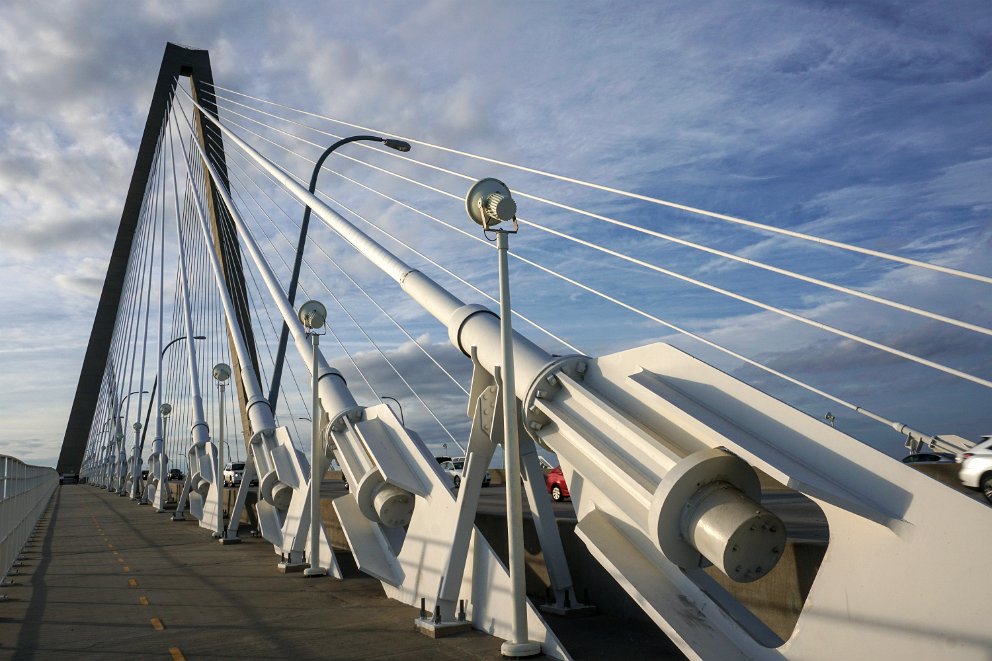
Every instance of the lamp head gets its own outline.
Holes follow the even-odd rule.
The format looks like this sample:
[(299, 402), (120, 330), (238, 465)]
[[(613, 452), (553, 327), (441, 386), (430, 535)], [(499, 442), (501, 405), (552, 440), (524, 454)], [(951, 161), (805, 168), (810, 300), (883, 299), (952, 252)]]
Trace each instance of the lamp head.
[(171, 414), (172, 410), (171, 404), (167, 403), (163, 403), (160, 407), (160, 412), (162, 416), (167, 417)]
[(231, 370), (230, 366), (224, 363), (219, 363), (213, 367), (212, 373), (214, 379), (221, 382), (228, 380), (231, 375)]
[(514, 221), (517, 208), (507, 186), (502, 182), (493, 178), (485, 178), (473, 184), (466, 196), (466, 210), (470, 218), (486, 230), (495, 229), (500, 223)]
[(409, 152), (411, 149), (411, 145), (407, 142), (400, 140), (389, 138), (387, 138), (382, 141), (386, 146), (401, 152)]
[(310, 300), (301, 305), (298, 315), (299, 318), (306, 328), (311, 330), (320, 328), (325, 324), (327, 313), (325, 306), (318, 301)]

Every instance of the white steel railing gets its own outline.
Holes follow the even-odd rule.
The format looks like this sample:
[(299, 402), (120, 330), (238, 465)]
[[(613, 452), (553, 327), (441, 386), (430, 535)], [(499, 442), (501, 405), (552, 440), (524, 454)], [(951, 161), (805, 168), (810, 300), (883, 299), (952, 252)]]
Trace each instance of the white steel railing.
[(0, 572), (0, 577), (5, 576), (10, 570), (59, 482), (58, 473), (52, 468), (25, 464), (16, 458), (0, 454)]

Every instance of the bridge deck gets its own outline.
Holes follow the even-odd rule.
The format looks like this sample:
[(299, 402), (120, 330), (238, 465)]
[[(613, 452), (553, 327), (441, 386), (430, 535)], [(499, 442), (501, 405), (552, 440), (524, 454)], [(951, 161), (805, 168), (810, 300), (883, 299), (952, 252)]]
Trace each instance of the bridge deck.
[[(173, 523), (169, 513), (158, 514), (125, 498), (85, 485), (60, 486), (24, 552), (24, 561), (13, 584), (0, 589), (10, 600), (0, 604), (0, 659), (61, 659), (166, 658), (183, 659), (229, 658), (300, 659), (499, 659), (502, 640), (474, 631), (435, 641), (414, 632), (413, 621), (420, 611), (386, 598), (379, 582), (358, 571), (347, 551), (336, 555), (347, 580), (307, 579), (299, 574), (281, 575), (276, 569), (277, 558), (268, 542), (248, 536), (244, 525), (241, 545), (220, 546), (193, 520)], [(549, 623), (576, 659), (623, 658), (683, 659), (683, 655), (654, 625), (605, 613), (591, 618), (549, 618)], [(324, 487), (339, 496), (343, 489), (325, 482)]]
[(169, 658), (171, 648), (189, 659), (199, 658), (498, 659), (501, 641), (477, 631), (435, 641), (414, 632), (412, 624), (419, 611), (386, 598), (378, 582), (357, 571), (347, 554), (338, 554), (348, 580), (312, 579), (277, 573), (271, 545), (259, 539), (246, 539), (241, 545), (221, 547), (195, 521), (175, 522), (114, 494), (83, 485), (60, 487), (39, 525), (35, 540), (25, 548), (24, 564), (13, 585), (2, 588), (10, 600), (0, 605), (0, 657), (97, 659), (120, 658)]

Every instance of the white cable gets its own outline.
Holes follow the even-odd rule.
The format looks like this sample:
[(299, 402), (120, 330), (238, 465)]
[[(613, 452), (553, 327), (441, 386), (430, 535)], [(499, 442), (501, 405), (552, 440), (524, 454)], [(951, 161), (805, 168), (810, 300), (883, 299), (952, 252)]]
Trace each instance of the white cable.
[[(547, 204), (574, 213), (710, 254), (865, 300), (968, 330), (992, 336), (992, 329), (960, 320), (823, 280), (683, 239), (668, 234), (634, 225), (630, 223), (561, 203), (542, 197), (515, 190), (515, 195)], [(606, 250), (599, 244), (581, 241), (572, 235), (556, 231), (539, 223), (518, 217), (519, 222), (567, 240), (582, 244), (641, 266), (646, 265), (619, 252)], [(451, 198), (461, 200), (460, 196), (345, 154), (340, 154), (344, 158)], [(234, 111), (225, 108), (225, 112), (245, 119), (320, 149), (321, 145)], [(473, 182), (473, 177), (397, 154), (396, 158), (431, 168)], [(237, 122), (228, 119), (229, 124), (236, 126), (311, 163), (306, 157), (257, 133)], [(260, 110), (251, 109), (266, 115), (308, 128), (313, 128)], [(353, 180), (323, 164), (322, 168), (356, 184)], [(366, 148), (379, 153), (388, 153), (364, 144)], [(334, 137), (338, 136), (314, 128), (313, 130)]]
[(720, 220), (848, 251), (906, 264), (992, 285), (992, 277), (977, 274), (913, 259), (791, 230), (768, 225), (725, 214), (717, 213), (686, 205), (561, 175), (542, 170), (519, 165), (423, 141), (310, 112), (215, 85), (215, 88), (302, 114), (329, 121), (365, 131), (375, 132), (385, 136), (401, 139), (411, 143), (457, 155), (546, 177), (686, 212), (712, 219)]
[[(692, 284), (793, 320), (916, 363), (992, 389), (992, 381), (971, 374), (915, 355), (811, 319), (704, 282), (648, 263), (596, 245), (544, 227), (548, 231), (573, 241), (666, 275)], [(371, 164), (365, 164), (372, 168), (451, 197), (457, 197), (452, 194), (428, 185), (388, 171)], [(232, 121), (228, 122), (287, 151), (305, 159), (291, 150), (267, 139)], [(445, 226), (490, 245), (485, 241), (435, 218), (430, 217)], [(519, 259), (519, 255), (510, 253)]]
[[(843, 399), (761, 363), (688, 330), (614, 298), (600, 291), (567, 277), (556, 273), (536, 263), (521, 257), (520, 260), (549, 274), (558, 277), (575, 286), (688, 337), (722, 353), (774, 376), (853, 411), (862, 413), (864, 409)], [(403, 243), (377, 226), (362, 218), (363, 220), (403, 245)], [(423, 212), (410, 208), (438, 222), (444, 222)], [(473, 235), (457, 230), (474, 239), (482, 241)], [(882, 423), (891, 423), (882, 417)], [(876, 415), (868, 417), (881, 418)]]
[[(243, 147), (245, 149), (249, 149), (240, 138), (236, 138), (237, 134), (230, 132), (230, 129), (223, 128), (223, 130), (230, 133), (232, 137), (234, 137), (239, 146)], [(535, 265), (553, 275), (559, 275), (555, 274), (548, 269), (538, 266), (540, 265)], [(590, 288), (583, 285), (581, 287), (588, 290), (592, 288)], [(302, 190), (302, 186), (301, 188), (295, 181), (293, 183)], [(260, 158), (257, 154), (253, 152), (253, 156)], [(621, 304), (626, 307), (632, 307), (625, 304)], [(287, 181), (292, 180), (287, 177)], [(620, 302), (614, 299), (615, 302), (620, 303)], [(283, 172), (284, 176), (286, 174)], [(528, 261), (530, 260), (525, 260)]]
[[(426, 260), (446, 273), (494, 302), (498, 300), (439, 264), (365, 218), (338, 200), (320, 191), (315, 191), (314, 195), (319, 195), (343, 207), (359, 219)], [(322, 169), (340, 177), (390, 201), (429, 218), (433, 217), (376, 189), (367, 186), (324, 165)], [(529, 318), (521, 313), (513, 310), (514, 315), (568, 348), (577, 353), (585, 353), (575, 346)], [(316, 162), (284, 146), (274, 142), (235, 122), (229, 122), (251, 134), (280, 148), (312, 165)], [(310, 185), (301, 178), (291, 173), (286, 173), (302, 185)], [(458, 197), (439, 189), (434, 189), (424, 184), (420, 184), (426, 187), (451, 197)], [(278, 185), (268, 174), (262, 171), (266, 178)], [(251, 163), (255, 168), (261, 170), (256, 163)], [(212, 127), (208, 126), (209, 131), (216, 133)]]
[[(309, 237), (307, 242), (316, 246), (324, 255), (353, 285), (359, 289), (374, 306), (378, 309), (443, 372), (454, 385), (467, 395), (468, 391), (417, 340), (359, 284), (347, 273), (313, 237)], [(299, 223), (260, 186), (245, 173), (243, 169), (232, 161), (232, 163), (255, 187), (299, 229)], [(270, 222), (284, 240), (293, 248), (293, 242), (274, 221), (269, 215)], [(303, 261), (311, 272), (325, 288), (328, 287), (305, 258)], [(255, 204), (261, 208), (256, 199)], [(350, 213), (355, 213), (345, 207)], [(259, 169), (262, 174), (267, 174)], [(275, 251), (275, 246), (270, 242)]]
[[(341, 347), (358, 373), (364, 381), (366, 385), (375, 397), (381, 402), (378, 394), (363, 371), (359, 366), (353, 356), (343, 342), (328, 325), (328, 329), (333, 337)], [(241, 185), (245, 193), (237, 193), (243, 201), (246, 196), (252, 199), (264, 215), (269, 216), (265, 211), (251, 195), (239, 177), (237, 180)], [(310, 414), (309, 408), (306, 403), (305, 399), (300, 391), (299, 385), (296, 380), (295, 373), (292, 368), (292, 363), (288, 360), (291, 377), (296, 385), (301, 399), (304, 403), (305, 408), (308, 414)], [(276, 250), (269, 236), (263, 232), (262, 235), (265, 236), (266, 240), (273, 248), (273, 250), (283, 263), (288, 268), (285, 258)], [(261, 229), (261, 224), (253, 212), (248, 207), (244, 207), (258, 229)], [(300, 284), (300, 290), (307, 298), (311, 297), (304, 286)], [(270, 323), (274, 333), (278, 334), (279, 332), (270, 316)], [(228, 160), (228, 165), (232, 162)]]
[[(447, 427), (434, 412), (431, 408), (423, 399), (416, 390), (395, 366), (385, 353), (366, 331), (362, 324), (353, 316), (347, 308), (338, 298), (333, 292), (317, 275), (314, 270), (314, 274), (324, 287), (328, 294), (333, 298), (335, 302), (345, 313), (394, 372), (424, 408), (450, 438), (454, 444), (460, 448), (463, 452), (467, 452), (465, 448), (452, 434)], [(378, 399), (379, 396), (369, 383), (370, 388)], [(245, 227), (246, 233), (250, 235), (250, 228)], [(267, 217), (268, 215), (260, 205), (259, 205), (259, 207)], [(282, 255), (277, 252), (282, 260)], [(268, 219), (272, 222), (271, 218)]]

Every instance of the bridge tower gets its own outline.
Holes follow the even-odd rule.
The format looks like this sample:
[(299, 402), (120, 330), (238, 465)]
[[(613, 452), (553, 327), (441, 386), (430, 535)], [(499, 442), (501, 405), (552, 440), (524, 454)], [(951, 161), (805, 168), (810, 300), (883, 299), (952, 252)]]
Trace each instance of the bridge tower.
[[(69, 417), (57, 468), (60, 473), (78, 473), (82, 462), (108, 357), (133, 242), (158, 143), (181, 75), (190, 78), (191, 93), (207, 112), (216, 115), (212, 73), (208, 51), (167, 43), (138, 151), (120, 222)], [(254, 369), (258, 374), (258, 360), (247, 301), (240, 249), (231, 238), (237, 234), (209, 177), (206, 181), (210, 217), (215, 247), (223, 267), (228, 288), (237, 307), (238, 322), (249, 349)], [(214, 158), (215, 167), (221, 173), (224, 187), (228, 186), (227, 171), (222, 142), (218, 139), (219, 147)], [(246, 440), (251, 434), (246, 414), (244, 388), (239, 379), (237, 388)], [(200, 145), (206, 145), (204, 120), (199, 111), (195, 111), (194, 119)], [(233, 373), (240, 374), (240, 364), (232, 346), (231, 352)]]

